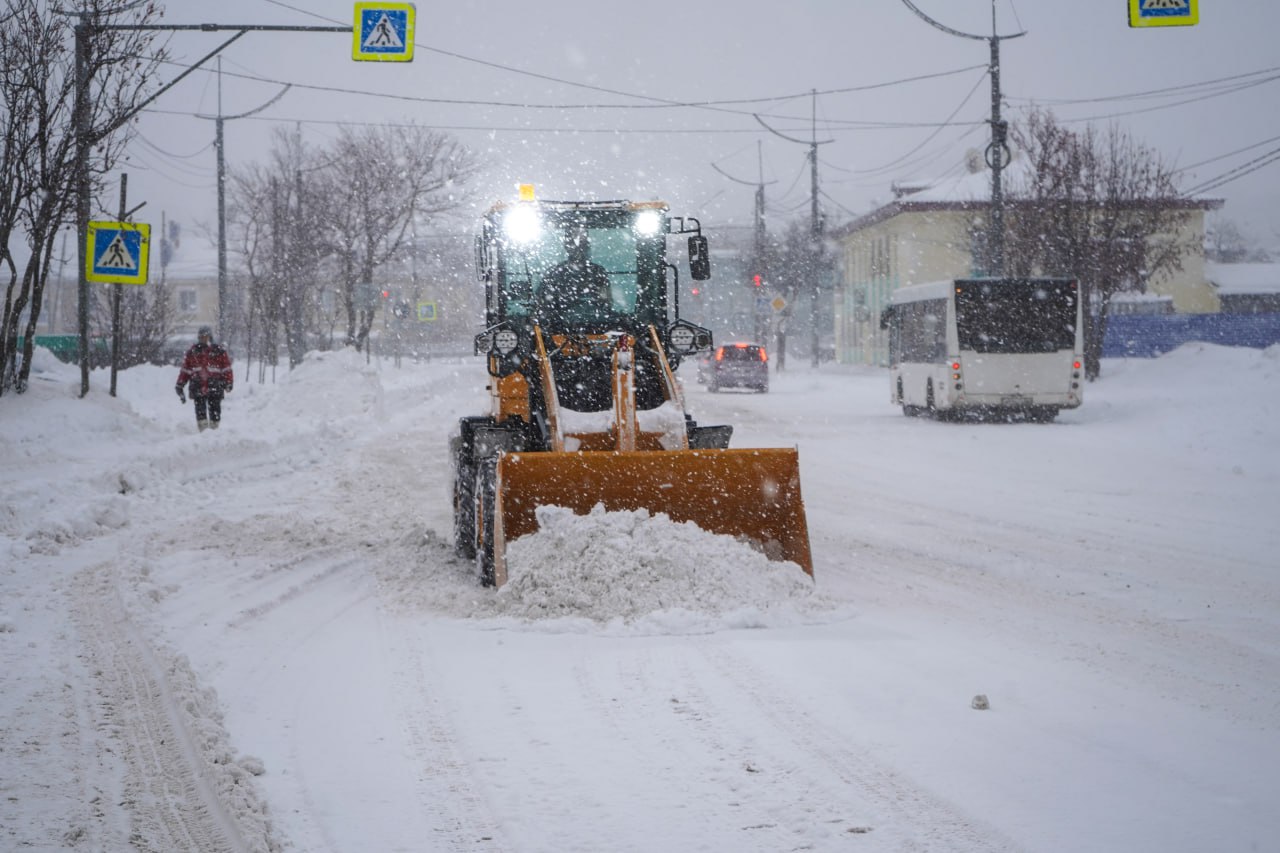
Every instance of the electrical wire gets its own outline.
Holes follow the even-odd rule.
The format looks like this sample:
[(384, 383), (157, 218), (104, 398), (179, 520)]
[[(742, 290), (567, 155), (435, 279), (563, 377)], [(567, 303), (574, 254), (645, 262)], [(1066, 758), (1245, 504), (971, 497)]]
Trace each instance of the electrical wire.
[(1244, 164), (1190, 188), (1185, 191), (1185, 195), (1196, 195), (1216, 189), (1280, 160), (1280, 148), (1276, 148)]
[(1280, 73), (1267, 78), (1238, 86), (1211, 92), (1195, 97), (1141, 109), (1137, 109), (1120, 112), (1073, 118), (1065, 118), (1059, 120), (1064, 123), (1077, 123), (1129, 117), (1172, 108), (1224, 96), (1278, 80), (1280, 80)]
[[(671, 100), (627, 93), (620, 93), (630, 97), (646, 99), (654, 103), (643, 104), (593, 103), (535, 103), (434, 97), (292, 82), (259, 74), (222, 71), (223, 75), (231, 78), (275, 85), (286, 85), (303, 90), (407, 102), (459, 106), (475, 106), (539, 110), (645, 110), (679, 108), (702, 108), (735, 115), (751, 115), (754, 111), (726, 109), (727, 106), (777, 102), (812, 96), (812, 91), (794, 94), (717, 100)], [(975, 65), (947, 71), (858, 86), (844, 87), (819, 91), (819, 95), (842, 94), (883, 88), (965, 73), (979, 69), (986, 69), (986, 65)], [(160, 57), (151, 57), (151, 60), (186, 69), (189, 65)], [(775, 116), (782, 119), (807, 120), (797, 116)], [(891, 126), (901, 122), (880, 123)], [(201, 68), (208, 74), (217, 73)], [(603, 90), (617, 95), (613, 90)]]
[(1174, 175), (1184, 173), (1200, 166), (1219, 161), (1274, 142), (1280, 140), (1280, 136), (1275, 136), (1230, 152), (1210, 158), (1173, 170)]
[(1054, 99), (1039, 98), (1033, 99), (1027, 98), (1009, 97), (1010, 102), (1022, 101), (1033, 102), (1053, 106), (1060, 106), (1140, 99), (1163, 96), (1174, 96), (1185, 94), (1188, 90), (1214, 86), (1265, 74), (1272, 75), (1280, 72), (1280, 65), (1241, 74), (1181, 85), (1130, 93), (1089, 98), (1071, 99), (1058, 98)]
[[(859, 170), (858, 174), (867, 175), (882, 174), (896, 167), (919, 151), (931, 142), (944, 128), (940, 126), (917, 146), (896, 159), (871, 169)], [(945, 122), (950, 122), (968, 103), (988, 75), (984, 72), (978, 80), (948, 117)]]
[(176, 159), (192, 159), (204, 153), (214, 146), (215, 142), (212, 140), (208, 143), (197, 150), (189, 154), (180, 154), (166, 150), (152, 141), (144, 134), (140, 132), (136, 132), (134, 137), (156, 151), (168, 157)]

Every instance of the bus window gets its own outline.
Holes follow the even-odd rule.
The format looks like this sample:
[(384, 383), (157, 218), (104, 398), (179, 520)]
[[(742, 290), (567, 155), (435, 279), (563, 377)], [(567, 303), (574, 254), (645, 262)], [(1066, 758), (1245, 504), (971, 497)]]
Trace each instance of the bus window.
[(961, 349), (984, 353), (1030, 353), (1072, 350), (1075, 342), (1076, 292), (1067, 282), (1004, 280), (965, 282), (957, 286), (956, 300), (957, 330)]

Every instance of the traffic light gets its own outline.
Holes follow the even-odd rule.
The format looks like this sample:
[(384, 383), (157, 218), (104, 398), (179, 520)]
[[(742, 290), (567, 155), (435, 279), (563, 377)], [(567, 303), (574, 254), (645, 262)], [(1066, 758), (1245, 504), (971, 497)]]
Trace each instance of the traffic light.
[(757, 288), (761, 288), (763, 284), (762, 280), (762, 276), (759, 274), (755, 274), (753, 277), (753, 285)]

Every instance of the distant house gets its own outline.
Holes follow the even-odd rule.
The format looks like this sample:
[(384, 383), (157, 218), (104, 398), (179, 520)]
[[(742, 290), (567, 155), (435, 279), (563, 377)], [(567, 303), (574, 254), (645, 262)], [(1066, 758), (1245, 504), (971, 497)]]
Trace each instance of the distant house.
[(1280, 263), (1230, 263), (1206, 262), (1206, 276), (1217, 293), (1222, 313), (1241, 314), (1280, 313)]
[[(834, 304), (834, 336), (837, 361), (877, 365), (887, 363), (887, 333), (879, 327), (878, 319), (895, 288), (911, 284), (982, 274), (975, 261), (982, 256), (982, 227), (990, 208), (990, 173), (983, 168), (941, 181), (893, 184), (894, 200), (834, 231), (839, 248), (839, 271)], [(1182, 271), (1150, 285), (1147, 304), (1128, 307), (1132, 313), (1211, 313), (1220, 310), (1220, 294), (1207, 277), (1202, 253), (1184, 259)], [(1205, 212), (1221, 207), (1221, 200), (1188, 199), (1184, 203), (1191, 214), (1180, 237), (1191, 240), (1196, 247), (1203, 245)], [(1009, 175), (1016, 178), (1016, 168), (1021, 161), (1016, 161)]]
[(170, 298), (175, 339), (194, 341), (198, 328), (204, 325), (217, 326), (219, 309), (218, 296), (218, 270), (216, 249), (205, 241), (190, 239), (174, 255), (174, 259), (163, 269), (154, 266), (151, 275), (152, 283), (157, 284), (163, 281)]

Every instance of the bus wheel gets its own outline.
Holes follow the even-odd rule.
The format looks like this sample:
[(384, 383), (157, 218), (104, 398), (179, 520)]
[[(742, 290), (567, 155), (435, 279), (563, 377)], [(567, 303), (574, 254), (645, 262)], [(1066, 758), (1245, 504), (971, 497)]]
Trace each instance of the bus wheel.
[(906, 403), (905, 398), (902, 378), (898, 377), (896, 385), (896, 402), (901, 404), (904, 416), (913, 417), (918, 415), (919, 411), (918, 407)]
[(1059, 409), (1051, 406), (1046, 406), (1033, 409), (1029, 412), (1028, 419), (1037, 423), (1050, 423), (1054, 421), (1059, 413)]

